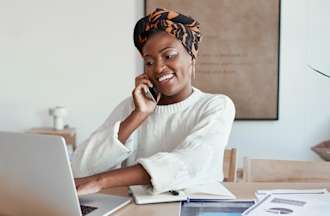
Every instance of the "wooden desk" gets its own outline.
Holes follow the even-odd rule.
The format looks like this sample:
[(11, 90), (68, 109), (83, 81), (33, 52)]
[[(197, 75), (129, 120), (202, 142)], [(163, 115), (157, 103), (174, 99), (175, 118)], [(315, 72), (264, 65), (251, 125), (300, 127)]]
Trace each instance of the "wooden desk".
[(66, 128), (62, 130), (56, 130), (52, 128), (33, 128), (27, 131), (27, 132), (31, 133), (42, 134), (51, 135), (62, 136), (65, 140), (67, 145), (72, 145), (73, 150), (75, 150), (76, 146), (76, 132), (75, 128)]
[[(238, 199), (253, 199), (255, 198), (254, 194), (256, 190), (263, 189), (315, 189), (326, 188), (330, 192), (330, 182), (328, 183), (223, 183), (227, 188), (236, 195)], [(136, 205), (133, 200), (132, 203), (116, 212), (112, 216), (146, 216), (144, 215), (153, 216), (180, 216), (180, 203), (178, 202), (172, 203), (158, 204), (140, 205)], [(114, 188), (102, 192), (115, 195), (128, 196), (127, 187), (122, 187), (118, 188)]]

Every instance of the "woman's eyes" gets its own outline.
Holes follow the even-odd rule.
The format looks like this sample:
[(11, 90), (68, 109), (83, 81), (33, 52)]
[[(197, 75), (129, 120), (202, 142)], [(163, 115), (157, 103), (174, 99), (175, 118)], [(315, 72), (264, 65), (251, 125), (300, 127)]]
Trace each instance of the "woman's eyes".
[[(165, 53), (162, 58), (165, 60), (172, 60), (179, 54), (177, 53)], [(152, 66), (154, 64), (154, 60), (144, 60), (145, 67), (146, 66)]]
[(149, 66), (153, 65), (153, 60), (149, 59), (145, 59), (144, 61), (144, 65), (147, 66)]
[(147, 66), (151, 66), (152, 64), (152, 62), (146, 61), (145, 62), (146, 67)]
[(170, 54), (165, 54), (165, 58), (168, 59), (172, 59), (176, 57), (177, 55), (177, 53), (168, 53)]

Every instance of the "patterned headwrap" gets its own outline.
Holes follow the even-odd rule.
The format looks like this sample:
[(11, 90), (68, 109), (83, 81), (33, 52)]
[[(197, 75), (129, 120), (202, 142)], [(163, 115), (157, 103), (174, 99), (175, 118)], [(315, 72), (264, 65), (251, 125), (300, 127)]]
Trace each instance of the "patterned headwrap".
[(196, 59), (198, 50), (198, 45), (201, 38), (199, 27), (199, 23), (190, 17), (180, 14), (176, 12), (165, 9), (160, 9), (158, 8), (150, 14), (140, 19), (136, 24), (134, 30), (134, 44), (142, 55), (142, 49), (147, 41), (153, 34), (157, 32), (164, 31), (180, 40), (187, 51), (194, 59)]

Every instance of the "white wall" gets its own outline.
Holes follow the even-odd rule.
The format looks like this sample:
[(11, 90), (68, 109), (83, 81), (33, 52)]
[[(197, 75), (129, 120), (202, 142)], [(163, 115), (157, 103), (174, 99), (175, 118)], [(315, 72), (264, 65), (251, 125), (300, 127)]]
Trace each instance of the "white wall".
[(0, 130), (23, 131), (31, 127), (48, 126), (52, 124), (47, 112), (49, 107), (60, 105), (69, 108), (69, 115), (65, 122), (77, 128), (79, 142), (84, 139), (98, 126), (102, 123), (111, 111), (121, 100), (130, 95), (133, 84), (132, 78), (137, 71), (137, 58), (138, 54), (133, 45), (133, 28), (136, 21), (142, 14), (142, 2), (138, 6), (137, 1), (126, 0), (116, 1), (98, 0), (89, 1), (85, 0), (31, 0), (27, 1), (23, 0), (12, 1), (0, 0), (0, 77), (1, 81), (0, 90)]
[[(96, 0), (92, 1), (64, 0), (52, 1), (48, 0), (12, 1), (0, 0), (0, 130), (23, 131), (31, 127), (52, 125), (47, 113), (48, 108), (57, 105), (64, 105), (71, 111), (66, 122), (78, 129), (78, 142), (86, 138), (96, 127), (100, 125), (118, 102), (130, 94), (133, 84), (133, 77), (142, 70), (141, 62), (133, 44), (132, 35), (134, 25), (143, 12), (143, 0), (135, 1), (128, 0), (114, 1)], [(308, 148), (321, 141), (330, 138), (330, 80), (320, 76), (307, 68), (309, 53), (312, 39), (310, 20), (318, 10), (326, 8), (330, 11), (330, 3), (324, 0), (282, 0), (281, 47), (279, 121), (259, 121), (235, 122), (229, 146), (238, 148), (240, 158), (244, 156), (290, 159), (314, 159), (318, 157)], [(321, 56), (329, 56), (330, 47), (327, 45), (315, 53)], [(326, 33), (330, 34), (329, 23), (330, 17), (326, 17), (321, 25)]]

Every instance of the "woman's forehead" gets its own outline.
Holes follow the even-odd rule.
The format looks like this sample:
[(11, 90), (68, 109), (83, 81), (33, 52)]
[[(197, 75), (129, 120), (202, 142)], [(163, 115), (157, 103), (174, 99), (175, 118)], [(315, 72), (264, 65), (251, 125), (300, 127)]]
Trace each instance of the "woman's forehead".
[(155, 35), (151, 36), (146, 43), (142, 49), (143, 55), (144, 56), (149, 55), (154, 53), (158, 53), (167, 48), (184, 49), (184, 48), (180, 41), (179, 41), (174, 37), (165, 32), (158, 32), (160, 33), (155, 33)]

